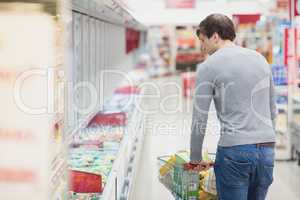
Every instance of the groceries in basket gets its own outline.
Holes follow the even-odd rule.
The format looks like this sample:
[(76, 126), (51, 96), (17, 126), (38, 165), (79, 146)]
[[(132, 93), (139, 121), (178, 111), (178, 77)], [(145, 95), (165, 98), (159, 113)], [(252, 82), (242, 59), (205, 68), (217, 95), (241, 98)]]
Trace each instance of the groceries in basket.
[[(158, 158), (159, 166), (159, 179), (162, 184), (178, 199), (183, 200), (213, 200), (217, 199), (217, 195), (216, 188), (214, 171), (211, 167), (208, 171), (203, 171), (187, 170), (185, 166), (189, 161), (189, 153), (186, 151), (180, 151), (175, 154), (170, 156), (163, 156)], [(213, 160), (208, 153), (204, 153), (203, 160), (209, 162), (213, 163)]]

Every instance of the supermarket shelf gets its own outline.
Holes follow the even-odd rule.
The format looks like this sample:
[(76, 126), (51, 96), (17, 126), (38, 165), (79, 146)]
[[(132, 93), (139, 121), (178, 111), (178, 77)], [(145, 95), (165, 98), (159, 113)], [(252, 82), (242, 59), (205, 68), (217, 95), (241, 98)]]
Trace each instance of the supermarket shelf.
[(52, 194), (56, 191), (59, 186), (59, 184), (63, 181), (63, 174), (64, 174), (67, 167), (67, 163), (66, 163), (65, 159), (58, 157), (52, 164), (52, 170), (51, 168), (52, 173), (50, 177), (50, 181), (52, 189)]
[(64, 117), (64, 116), (63, 112), (57, 112), (55, 115), (55, 123), (58, 123), (63, 121)]
[[(133, 182), (135, 178), (138, 167), (139, 159), (141, 153), (143, 138), (143, 120), (144, 116), (139, 110), (137, 105), (129, 116), (127, 126), (125, 125), (124, 136), (120, 144), (120, 147), (117, 153), (116, 158), (113, 163), (111, 171), (104, 186), (104, 190), (101, 196), (101, 200), (117, 200), (124, 196), (123, 188), (127, 185), (130, 186), (130, 191), (133, 185)], [(77, 127), (72, 133), (69, 138), (68, 142), (70, 143), (75, 134), (81, 129), (86, 127), (89, 122), (101, 109), (97, 109), (97, 110), (86, 117)], [(143, 91), (141, 91), (140, 95), (138, 95), (136, 103), (139, 104), (142, 102), (142, 97)], [(129, 192), (126, 192), (126, 199), (128, 199)]]
[(130, 199), (129, 197), (132, 192), (132, 190), (134, 183), (135, 178), (138, 168), (139, 160), (141, 153), (142, 146), (144, 137), (143, 128), (143, 123), (144, 115), (142, 115), (139, 111), (132, 120), (135, 121), (134, 126), (131, 126), (128, 130), (129, 132), (134, 133), (131, 138), (129, 147), (130, 151), (128, 155), (128, 165), (125, 176), (121, 191), (120, 200), (123, 200)]
[(127, 8), (120, 2), (122, 1), (114, 0), (104, 0), (100, 1), (94, 0), (85, 1), (79, 0), (73, 0), (72, 3), (72, 8), (74, 11), (86, 14), (95, 18), (115, 24), (119, 25), (123, 25), (135, 28), (135, 29), (144, 30), (147, 29), (135, 19)]
[(300, 109), (300, 105), (295, 105), (294, 103), (293, 108), (295, 114), (295, 112), (299, 113)]
[(293, 99), (293, 108), (294, 112), (295, 112), (299, 113), (300, 107), (300, 97), (298, 96), (294, 96)]
[(121, 143), (121, 144), (120, 148), (118, 152), (118, 155), (113, 164), (113, 166), (110, 174), (107, 180), (107, 182), (105, 186), (104, 185), (104, 190), (102, 195), (102, 199), (105, 200), (115, 200), (118, 195), (118, 189), (123, 181), (122, 178), (122, 174), (124, 178), (125, 170), (126, 166), (124, 166), (125, 164), (124, 157), (122, 154), (126, 151), (126, 147), (128, 142), (129, 137), (127, 136), (126, 135)]
[(139, 166), (141, 155), (144, 138), (144, 134), (142, 130), (143, 130), (143, 126), (141, 124), (140, 131), (140, 132), (135, 140), (135, 144), (132, 151), (132, 157), (133, 159), (132, 164), (128, 170), (127, 176), (124, 183), (122, 190), (122, 195), (120, 199), (121, 200), (132, 199), (133, 191), (134, 186), (137, 174), (138, 168), (139, 170)]
[(276, 107), (278, 110), (282, 110), (287, 111), (288, 109), (288, 108), (287, 104), (277, 104)]
[(113, 164), (111, 172), (103, 191), (102, 200), (113, 200), (118, 199), (122, 196), (121, 193), (122, 188), (124, 188), (124, 185), (127, 185), (131, 183), (133, 179), (128, 177), (128, 171), (136, 173), (136, 162), (132, 166), (132, 162), (136, 155), (140, 153), (141, 144), (138, 149), (137, 147), (138, 141), (142, 141), (136, 135), (143, 135), (140, 129), (134, 129), (136, 124), (140, 124), (142, 119), (137, 109), (135, 109), (133, 115), (129, 121), (127, 129), (124, 134), (125, 136), (122, 141), (117, 157)]
[[(114, 200), (121, 199), (125, 200), (131, 198), (128, 198), (131, 192), (134, 182), (136, 174), (138, 169), (139, 159), (141, 154), (144, 134), (143, 131), (143, 127), (144, 115), (140, 112), (138, 108), (136, 107), (128, 121), (128, 124), (125, 130), (124, 137), (121, 144), (117, 157), (113, 164), (111, 172), (103, 191), (102, 200)], [(142, 91), (138, 98), (137, 104), (142, 103), (142, 99), (143, 91)]]
[(300, 132), (300, 123), (298, 123), (294, 121), (290, 123), (292, 130), (292, 132)]
[(295, 101), (295, 103), (300, 103), (300, 96), (293, 96), (293, 101)]
[(288, 92), (288, 87), (286, 86), (275, 86), (275, 90), (277, 94), (287, 94)]
[(81, 121), (77, 127), (75, 127), (71, 133), (71, 135), (70, 133), (66, 140), (67, 145), (71, 145), (69, 144), (71, 143), (74, 136), (79, 130), (87, 126), (88, 124), (91, 120), (99, 111), (100, 110), (102, 109), (99, 108), (97, 109), (93, 112), (88, 115), (85, 119), (81, 120)]
[(134, 141), (134, 143), (131, 148), (130, 164), (129, 165), (123, 187), (122, 188), (122, 192), (119, 200), (123, 200), (132, 199), (133, 191), (134, 185), (135, 187), (135, 182), (140, 162), (141, 154), (144, 142), (144, 132), (143, 132), (145, 124), (144, 125), (145, 119), (145, 114), (138, 112), (137, 118), (132, 120), (136, 120), (134, 128), (133, 133), (135, 133), (134, 138), (132, 141)]

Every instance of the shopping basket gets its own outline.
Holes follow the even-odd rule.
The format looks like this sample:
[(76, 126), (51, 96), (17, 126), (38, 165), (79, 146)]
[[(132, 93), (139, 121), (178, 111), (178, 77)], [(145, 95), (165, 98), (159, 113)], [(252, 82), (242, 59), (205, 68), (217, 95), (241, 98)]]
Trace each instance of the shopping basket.
[(210, 194), (205, 192), (201, 190), (201, 183), (200, 176), (199, 172), (190, 170), (185, 170), (183, 164), (177, 164), (175, 156), (162, 156), (158, 158), (159, 176), (159, 180), (172, 194), (176, 200), (215, 200), (217, 199), (216, 195)]

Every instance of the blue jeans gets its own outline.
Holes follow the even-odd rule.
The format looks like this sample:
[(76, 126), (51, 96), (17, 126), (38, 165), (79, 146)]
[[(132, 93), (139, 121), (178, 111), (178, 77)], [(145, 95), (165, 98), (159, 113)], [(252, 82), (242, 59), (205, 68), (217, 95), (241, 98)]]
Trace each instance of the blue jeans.
[(256, 147), (256, 145), (239, 145), (241, 146), (225, 147), (218, 147), (215, 163), (216, 184), (219, 198), (219, 200), (265, 200), (269, 186), (272, 184), (273, 180), (274, 156), (274, 148), (270, 147)]

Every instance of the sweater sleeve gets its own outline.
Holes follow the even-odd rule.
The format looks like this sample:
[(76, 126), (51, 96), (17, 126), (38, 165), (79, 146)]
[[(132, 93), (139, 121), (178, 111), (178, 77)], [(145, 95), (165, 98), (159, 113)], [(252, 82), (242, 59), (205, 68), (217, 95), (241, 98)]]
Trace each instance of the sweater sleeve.
[(207, 64), (199, 64), (198, 69), (194, 97), (193, 102), (193, 106), (192, 123), (191, 127), (190, 156), (190, 162), (197, 162), (202, 160), (202, 147), (204, 139), (207, 124), (208, 114), (211, 102), (213, 95), (214, 86), (213, 79), (214, 81), (213, 74)]

